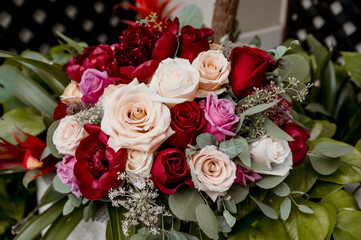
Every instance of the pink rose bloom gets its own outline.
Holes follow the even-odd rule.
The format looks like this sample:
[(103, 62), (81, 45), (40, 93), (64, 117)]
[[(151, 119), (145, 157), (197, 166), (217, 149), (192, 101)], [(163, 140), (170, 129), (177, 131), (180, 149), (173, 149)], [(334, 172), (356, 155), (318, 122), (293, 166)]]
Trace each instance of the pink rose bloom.
[(79, 182), (74, 175), (74, 166), (76, 162), (76, 161), (75, 157), (71, 156), (68, 155), (63, 158), (62, 162), (58, 165), (57, 170), (57, 174), (62, 182), (68, 186), (72, 187), (71, 188), (72, 193), (78, 198), (82, 195), (79, 189)]
[(232, 102), (226, 99), (218, 99), (210, 93), (207, 97), (206, 103), (204, 100), (200, 101), (200, 106), (204, 111), (205, 117), (207, 121), (203, 130), (204, 133), (210, 133), (216, 136), (219, 142), (225, 140), (227, 136), (232, 137), (236, 135), (233, 131), (235, 128), (235, 124), (239, 121), (239, 117), (235, 113), (235, 107)]
[(254, 182), (257, 180), (262, 178), (261, 176), (252, 170), (245, 168), (237, 164), (236, 163), (237, 167), (236, 174), (236, 178), (234, 182), (234, 183), (238, 183), (241, 185), (246, 186), (246, 181), (248, 180), (252, 182)]
[(81, 78), (81, 81), (79, 85), (80, 91), (82, 93), (82, 97), (81, 100), (85, 103), (90, 103), (95, 104), (103, 93), (105, 88), (114, 83), (108, 76), (107, 72), (105, 71), (102, 72), (95, 69), (87, 69), (83, 74)]

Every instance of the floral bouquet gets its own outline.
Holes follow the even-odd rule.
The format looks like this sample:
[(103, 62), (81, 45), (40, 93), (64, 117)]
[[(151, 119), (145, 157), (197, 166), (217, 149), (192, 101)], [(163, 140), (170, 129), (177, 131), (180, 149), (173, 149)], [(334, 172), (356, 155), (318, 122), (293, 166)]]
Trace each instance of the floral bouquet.
[[(29, 170), (23, 181), (27, 183), (39, 176), (57, 170), (52, 183), (35, 210), (26, 220), (15, 227), (16, 239), (34, 239), (49, 224), (43, 239), (65, 239), (82, 219), (86, 221), (92, 220), (105, 203), (109, 218), (106, 235), (108, 239), (326, 239), (344, 236), (357, 239), (355, 228), (348, 226), (361, 215), (353, 197), (340, 188), (344, 187), (333, 179), (342, 178), (347, 165), (359, 166), (361, 153), (352, 146), (324, 137), (327, 133), (315, 133), (316, 129), (304, 126), (305, 118), (292, 109), (295, 103), (304, 101), (312, 84), (308, 84), (309, 65), (302, 56), (293, 53), (293, 46), (297, 46), (297, 41), (292, 42), (289, 47), (282, 46), (266, 51), (259, 48), (257, 37), (249, 44), (233, 43), (224, 39), (219, 43), (212, 43), (212, 29), (202, 27), (202, 16), (197, 6), (186, 6), (176, 19), (159, 20), (154, 13), (123, 31), (118, 42), (110, 46), (102, 44), (84, 49), (84, 45), (62, 36), (66, 43), (62, 45), (73, 54), (69, 61), (55, 65), (2, 52), (10, 60), (31, 66), (35, 73), (45, 73), (52, 77), (54, 88), (64, 85), (64, 71), (71, 80), (60, 94), (60, 100), (53, 113), (54, 122), (45, 115), (44, 122), (48, 126), (46, 144), (36, 137), (16, 128), (13, 133), (19, 147), (2, 138), (2, 168), (22, 167)], [(34, 218), (35, 211), (48, 203), (54, 204)], [(23, 98), (30, 106), (37, 104)], [(341, 199), (350, 199), (347, 203), (337, 202)]]

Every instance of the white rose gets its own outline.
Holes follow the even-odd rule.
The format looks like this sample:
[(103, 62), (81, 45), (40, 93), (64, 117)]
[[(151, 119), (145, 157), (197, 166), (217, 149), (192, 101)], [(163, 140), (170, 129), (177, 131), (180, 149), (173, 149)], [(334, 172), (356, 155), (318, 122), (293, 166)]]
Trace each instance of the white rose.
[(207, 146), (202, 149), (191, 156), (188, 164), (190, 168), (192, 180), (196, 188), (207, 193), (214, 202), (217, 198), (217, 196), (225, 195), (225, 193), (232, 185), (236, 177), (236, 167), (233, 161), (229, 160), (229, 156), (217, 150), (217, 146)]
[(103, 99), (104, 115), (101, 124), (101, 130), (109, 136), (108, 146), (117, 152), (119, 149), (124, 148), (147, 152), (153, 152), (170, 136), (175, 132), (170, 128), (171, 119), (170, 112), (168, 107), (161, 103), (152, 101), (149, 96), (148, 88), (144, 83), (140, 84), (136, 78), (130, 84), (107, 91)]
[(265, 165), (269, 170), (269, 171), (260, 170), (255, 172), (270, 175), (285, 176), (289, 171), (292, 167), (292, 153), (287, 141), (277, 138), (269, 136), (264, 136), (259, 140), (254, 142), (249, 145), (250, 149), (250, 153), (254, 156), (254, 161)]
[(196, 68), (192, 66), (188, 60), (179, 58), (174, 59), (168, 58), (160, 63), (158, 68), (155, 73), (149, 86), (149, 93), (150, 97), (153, 101), (162, 102), (170, 107), (175, 105), (186, 101), (190, 101), (194, 100), (196, 92), (198, 88), (199, 80), (199, 74)]
[(74, 156), (75, 154), (76, 149), (78, 146), (81, 140), (85, 138), (88, 134), (72, 116), (66, 116), (65, 118), (61, 119), (59, 124), (53, 135), (53, 143), (55, 144), (56, 148), (61, 154)]
[(129, 151), (128, 149), (128, 157), (126, 167), (126, 173), (132, 177), (138, 177), (142, 175), (149, 175), (151, 171), (153, 160), (153, 153), (139, 151), (130, 149)]
[(60, 98), (63, 103), (69, 104), (74, 103), (78, 103), (78, 104), (82, 102), (81, 99), (82, 95), (79, 88), (78, 84), (75, 81), (71, 81), (66, 88)]
[(226, 91), (224, 84), (228, 83), (228, 76), (230, 72), (230, 68), (231, 68), (230, 64), (221, 51), (217, 50), (209, 50), (205, 52), (202, 52), (197, 56), (191, 64), (199, 71), (200, 75), (199, 87), (196, 94), (196, 98), (206, 98), (211, 91), (216, 95), (218, 95)]

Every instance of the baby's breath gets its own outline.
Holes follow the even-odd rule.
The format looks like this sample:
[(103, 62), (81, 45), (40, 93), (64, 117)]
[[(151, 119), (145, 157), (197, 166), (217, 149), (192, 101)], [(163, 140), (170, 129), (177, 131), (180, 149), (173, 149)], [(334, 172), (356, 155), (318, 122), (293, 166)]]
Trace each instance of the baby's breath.
[(142, 19), (139, 21), (136, 22), (140, 25), (143, 25), (148, 27), (152, 27), (156, 28), (160, 31), (162, 31), (162, 22), (157, 22), (158, 17), (156, 13), (152, 12), (154, 13), (152, 13), (144, 19)]
[(99, 101), (94, 105), (89, 105), (83, 110), (75, 114), (74, 117), (81, 125), (88, 124), (100, 124), (103, 116), (103, 109), (102, 105), (100, 101)]

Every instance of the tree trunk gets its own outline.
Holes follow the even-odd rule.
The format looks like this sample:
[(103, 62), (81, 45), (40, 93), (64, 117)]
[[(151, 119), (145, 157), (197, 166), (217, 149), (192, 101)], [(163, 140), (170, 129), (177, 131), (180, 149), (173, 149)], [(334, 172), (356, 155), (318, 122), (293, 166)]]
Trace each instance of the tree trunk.
[(215, 4), (214, 5), (214, 10), (212, 24), (212, 29), (213, 29), (215, 33), (215, 37), (214, 42), (217, 43), (221, 37), (228, 33), (232, 33), (234, 30), (234, 24), (238, 7), (239, 0), (216, 0)]

